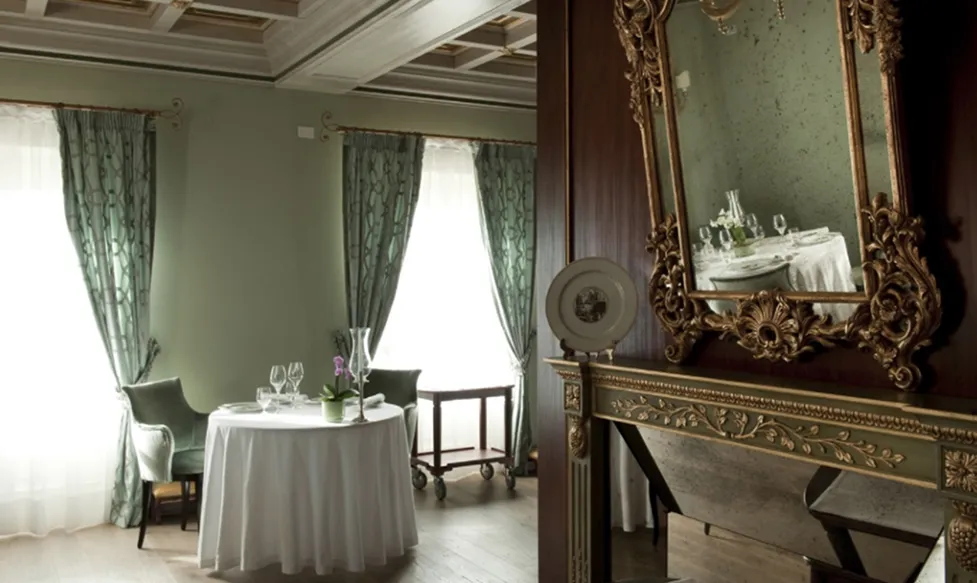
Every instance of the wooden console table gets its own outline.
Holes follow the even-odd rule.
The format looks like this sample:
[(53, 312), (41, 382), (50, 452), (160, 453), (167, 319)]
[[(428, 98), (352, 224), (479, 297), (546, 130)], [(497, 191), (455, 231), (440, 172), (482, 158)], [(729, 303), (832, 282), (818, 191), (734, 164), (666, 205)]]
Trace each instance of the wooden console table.
[[(425, 468), (432, 474), (437, 498), (442, 501), (446, 496), (446, 486), (443, 479), (444, 473), (458, 467), (480, 465), (480, 474), (488, 481), (494, 474), (493, 463), (503, 463), (506, 485), (511, 491), (515, 486), (515, 477), (512, 472), (514, 462), (511, 450), (512, 402), (512, 385), (495, 387), (442, 389), (417, 389), (418, 398), (433, 402), (433, 452), (419, 453), (416, 433), (412, 449), (412, 481), (415, 488), (424, 489), (428, 479), (420, 468)], [(477, 449), (473, 447), (458, 448), (446, 450), (442, 449), (442, 402), (480, 399), (479, 432), (479, 445)], [(487, 399), (492, 397), (503, 397), (505, 401), (504, 424), (504, 449), (490, 448), (487, 444)]]

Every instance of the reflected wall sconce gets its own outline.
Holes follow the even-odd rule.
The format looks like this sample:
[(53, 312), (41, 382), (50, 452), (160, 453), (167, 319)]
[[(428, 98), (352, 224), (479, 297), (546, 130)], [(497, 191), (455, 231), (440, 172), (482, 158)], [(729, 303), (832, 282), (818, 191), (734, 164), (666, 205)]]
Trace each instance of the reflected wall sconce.
[[(700, 8), (704, 14), (717, 23), (720, 34), (728, 36), (737, 34), (737, 29), (735, 26), (728, 23), (729, 18), (735, 13), (742, 3), (742, 0), (699, 0)], [(784, 0), (773, 0), (777, 11), (778, 18), (782, 21), (786, 19)]]

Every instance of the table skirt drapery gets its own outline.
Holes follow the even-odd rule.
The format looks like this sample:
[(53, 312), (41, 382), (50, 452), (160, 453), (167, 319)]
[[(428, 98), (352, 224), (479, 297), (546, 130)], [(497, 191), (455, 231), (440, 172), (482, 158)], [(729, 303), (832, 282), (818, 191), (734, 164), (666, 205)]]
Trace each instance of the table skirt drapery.
[(212, 414), (207, 440), (203, 503), (197, 559), (201, 568), (255, 570), (279, 562), (283, 573), (294, 574), (310, 566), (320, 575), (339, 569), (356, 572), (399, 556), (418, 542), (402, 409), (385, 404), (367, 411), (370, 423), (362, 425), (336, 425), (323, 422), (318, 407), (265, 415)]

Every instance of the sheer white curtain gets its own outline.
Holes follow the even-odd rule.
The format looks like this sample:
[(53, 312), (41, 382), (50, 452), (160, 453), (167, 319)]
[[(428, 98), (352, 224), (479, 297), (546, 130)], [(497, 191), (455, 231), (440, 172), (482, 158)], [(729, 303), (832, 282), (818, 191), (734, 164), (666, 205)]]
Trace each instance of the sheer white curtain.
[[(494, 304), (489, 257), (482, 238), (471, 144), (467, 142), (429, 139), (426, 145), (418, 203), (394, 303), (374, 360), (377, 368), (422, 368), (419, 385), (434, 387), (474, 387), (513, 384), (515, 379), (509, 350)], [(478, 445), (478, 401), (461, 401), (443, 405), (442, 447), (446, 449)], [(502, 400), (494, 399), (489, 402), (489, 446), (501, 447), (504, 442)], [(430, 451), (432, 445), (431, 404), (422, 400), (419, 409), (418, 444), (421, 451)]]
[(72, 530), (106, 522), (116, 460), (120, 407), (114, 392), (115, 381), (94, 318), (64, 215), (58, 132), (51, 110), (0, 105), (0, 269), (4, 275), (0, 305), (0, 518), (0, 537), (21, 534), (42, 535), (57, 529)]

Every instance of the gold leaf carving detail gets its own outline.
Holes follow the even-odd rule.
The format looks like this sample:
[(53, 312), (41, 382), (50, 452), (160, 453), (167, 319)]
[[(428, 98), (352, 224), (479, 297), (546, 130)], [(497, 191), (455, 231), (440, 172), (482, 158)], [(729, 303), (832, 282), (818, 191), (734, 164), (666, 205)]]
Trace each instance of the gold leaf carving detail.
[(582, 417), (575, 415), (567, 415), (567, 441), (569, 450), (575, 458), (581, 459), (587, 454), (587, 442), (585, 430), (585, 422)]
[(944, 475), (946, 488), (956, 489), (971, 493), (977, 493), (977, 454), (956, 450), (945, 450), (944, 455)]
[(959, 501), (954, 501), (953, 506), (957, 513), (948, 525), (946, 537), (947, 548), (960, 567), (972, 573), (977, 573), (977, 505)]
[(696, 341), (702, 337), (702, 331), (699, 325), (701, 315), (706, 309), (704, 305), (688, 296), (684, 281), (684, 269), (679, 243), (678, 225), (675, 215), (669, 213), (661, 224), (657, 225), (648, 241), (647, 250), (656, 254), (655, 266), (649, 280), (649, 295), (653, 309), (664, 327), (676, 341), (665, 348), (665, 355), (670, 362), (681, 363), (688, 357)]
[(594, 386), (625, 390), (658, 393), (683, 399), (689, 399), (736, 407), (761, 410), (793, 416), (807, 417), (819, 420), (873, 428), (891, 430), (914, 435), (923, 435), (927, 434), (919, 420), (910, 416), (883, 415), (831, 406), (813, 404), (766, 397), (761, 397), (711, 389), (706, 389), (648, 379), (640, 379), (618, 375), (593, 372), (591, 378)]
[(580, 412), (581, 410), (581, 387), (577, 384), (566, 383), (564, 388), (565, 396), (565, 409)]
[(653, 31), (656, 20), (662, 16), (656, 0), (616, 0), (614, 4), (614, 21), (629, 67), (625, 76), (630, 84), (630, 104), (635, 122), (643, 128), (649, 114), (648, 99), (654, 106), (661, 103), (663, 89), (661, 53), (657, 43), (657, 38)]
[(888, 76), (895, 72), (895, 65), (903, 58), (903, 48), (900, 29), (902, 21), (893, 0), (845, 0), (847, 4), (847, 14), (845, 34), (850, 39), (854, 39), (861, 51), (866, 54), (874, 48), (878, 49), (881, 71)]
[(941, 323), (941, 296), (934, 276), (929, 270), (926, 260), (920, 256), (918, 245), (924, 237), (920, 218), (905, 216), (887, 204), (885, 195), (880, 193), (874, 198), (870, 208), (863, 210), (871, 225), (871, 239), (866, 246), (867, 255), (874, 258), (865, 264), (877, 280), (877, 291), (870, 301), (860, 305), (847, 324), (849, 335), (858, 342), (859, 348), (872, 352), (875, 358), (888, 372), (889, 377), (897, 387), (906, 390), (915, 389), (921, 378), (920, 369), (911, 361), (915, 352), (931, 343), (931, 337)]
[(645, 422), (653, 421), (662, 425), (677, 428), (700, 428), (724, 439), (741, 442), (762, 439), (778, 448), (794, 453), (832, 455), (836, 460), (851, 465), (863, 465), (870, 468), (886, 467), (893, 468), (905, 460), (905, 456), (886, 448), (879, 450), (878, 446), (861, 440), (852, 440), (849, 430), (841, 430), (831, 435), (822, 435), (819, 425), (789, 425), (763, 414), (755, 414), (723, 407), (710, 407), (700, 404), (677, 405), (660, 398), (654, 402), (642, 396), (637, 399), (612, 400), (611, 406), (615, 413), (625, 418)]

